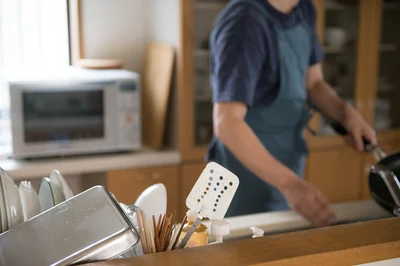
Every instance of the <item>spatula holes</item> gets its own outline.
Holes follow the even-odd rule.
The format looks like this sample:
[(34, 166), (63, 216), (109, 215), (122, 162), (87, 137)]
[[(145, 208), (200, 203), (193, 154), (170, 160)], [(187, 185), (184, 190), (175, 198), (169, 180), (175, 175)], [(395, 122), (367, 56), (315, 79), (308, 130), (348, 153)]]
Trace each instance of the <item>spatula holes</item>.
[(202, 200), (204, 197), (204, 195), (201, 195)]
[(214, 172), (214, 170), (211, 169), (210, 172), (212, 175)]
[(197, 199), (198, 204), (201, 200), (199, 199)]
[(209, 187), (207, 187), (206, 189), (208, 192), (209, 188)]
[(218, 198), (221, 198), (221, 195), (218, 195)]
[(217, 191), (217, 188), (214, 188), (214, 191)]
[(213, 177), (209, 177), (209, 180), (212, 181), (213, 179)]
[(215, 184), (218, 186), (221, 184), (218, 182)]
[(226, 190), (229, 188), (226, 186), (223, 188)]
[(216, 202), (219, 202), (219, 199), (216, 199)]
[(209, 181), (208, 186), (211, 186), (211, 183)]
[(222, 180), (223, 180), (223, 176), (220, 176), (219, 179)]
[(228, 184), (231, 186), (234, 184), (231, 182)]
[(204, 191), (204, 195), (208, 194), (206, 193), (208, 192)]
[(216, 209), (213, 209), (213, 212), (216, 212)]

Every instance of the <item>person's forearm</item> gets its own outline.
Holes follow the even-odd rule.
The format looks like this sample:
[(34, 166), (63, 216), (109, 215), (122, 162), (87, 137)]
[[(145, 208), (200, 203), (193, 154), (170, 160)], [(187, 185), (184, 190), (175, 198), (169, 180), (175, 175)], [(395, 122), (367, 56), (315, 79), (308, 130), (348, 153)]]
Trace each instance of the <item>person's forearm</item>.
[(273, 157), (267, 150), (252, 130), (243, 119), (233, 117), (215, 122), (215, 131), (217, 136), (238, 160), (248, 169), (254, 174), (269, 183), (278, 188), (282, 188), (293, 179), (297, 179), (296, 174)]
[(329, 84), (324, 81), (320, 81), (312, 88), (308, 91), (309, 95), (308, 96), (311, 101), (316, 104), (321, 113), (328, 118), (343, 124), (346, 117), (346, 113), (352, 108), (348, 103), (339, 97)]

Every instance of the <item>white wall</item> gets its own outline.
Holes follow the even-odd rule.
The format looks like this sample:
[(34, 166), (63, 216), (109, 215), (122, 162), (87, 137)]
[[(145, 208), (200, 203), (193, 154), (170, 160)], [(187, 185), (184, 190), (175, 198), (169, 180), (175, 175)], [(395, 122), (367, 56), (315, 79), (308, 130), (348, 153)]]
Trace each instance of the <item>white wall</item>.
[(142, 56), (145, 43), (144, 25), (145, 23), (144, 4), (146, 0), (82, 0), (82, 30), (84, 49), (84, 54), (86, 58), (97, 58), (118, 59), (122, 60), (124, 67), (132, 71), (140, 72)]

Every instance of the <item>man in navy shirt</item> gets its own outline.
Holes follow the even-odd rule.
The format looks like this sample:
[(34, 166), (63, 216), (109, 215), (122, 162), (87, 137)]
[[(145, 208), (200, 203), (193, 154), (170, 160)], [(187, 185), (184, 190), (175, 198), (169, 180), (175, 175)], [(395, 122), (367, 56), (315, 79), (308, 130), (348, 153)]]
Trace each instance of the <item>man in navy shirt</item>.
[(215, 136), (209, 148), (208, 159), (219, 163), (238, 175), (240, 184), (226, 216), (241, 215), (268, 211), (285, 210), (291, 207), (316, 226), (325, 226), (335, 221), (335, 215), (328, 201), (318, 190), (305, 180), (301, 179), (308, 151), (303, 134), (304, 129), (310, 117), (311, 106), (315, 107), (325, 116), (340, 123), (350, 133), (344, 139), (361, 153), (363, 149), (363, 137), (376, 144), (375, 132), (353, 108), (338, 96), (324, 80), (321, 67), (323, 54), (316, 32), (316, 12), (311, 0), (231, 0), (227, 6), (219, 15), (216, 21), (210, 38), (211, 56), (211, 83), (213, 90), (214, 111), (213, 115)]

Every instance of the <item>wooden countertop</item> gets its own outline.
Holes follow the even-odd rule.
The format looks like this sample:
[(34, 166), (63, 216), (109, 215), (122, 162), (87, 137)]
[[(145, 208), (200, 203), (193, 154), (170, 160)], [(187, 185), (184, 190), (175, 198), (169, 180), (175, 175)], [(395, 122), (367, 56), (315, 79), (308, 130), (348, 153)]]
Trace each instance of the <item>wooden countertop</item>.
[(400, 257), (400, 218), (389, 218), (380, 220), (308, 230), (285, 234), (281, 234), (220, 244), (182, 250), (178, 250), (126, 259), (87, 264), (91, 266), (108, 266), (171, 265), (175, 266), (182, 265), (227, 265), (231, 266), (238, 265), (352, 265)]

